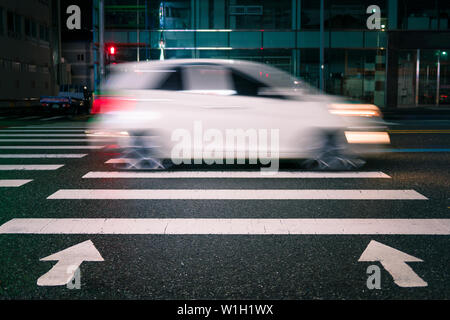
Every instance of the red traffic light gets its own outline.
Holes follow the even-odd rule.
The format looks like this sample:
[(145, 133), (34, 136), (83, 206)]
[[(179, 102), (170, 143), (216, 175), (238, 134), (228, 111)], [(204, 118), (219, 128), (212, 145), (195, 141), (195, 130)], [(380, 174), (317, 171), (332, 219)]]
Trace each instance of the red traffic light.
[(108, 49), (110, 55), (115, 55), (116, 53), (116, 48), (113, 46), (109, 47), (109, 51)]

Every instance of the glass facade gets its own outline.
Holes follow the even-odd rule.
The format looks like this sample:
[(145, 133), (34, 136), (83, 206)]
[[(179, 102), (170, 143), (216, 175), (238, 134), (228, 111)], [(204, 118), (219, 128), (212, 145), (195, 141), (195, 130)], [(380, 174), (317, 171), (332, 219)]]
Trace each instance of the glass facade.
[[(104, 0), (105, 45), (114, 44), (118, 49), (114, 62), (154, 60), (158, 59), (191, 58), (209, 58), (242, 59), (271, 64), (305, 80), (315, 86), (320, 87), (322, 75), (324, 91), (357, 100), (376, 104), (381, 107), (386, 107), (386, 93), (388, 32), (396, 30), (443, 30), (448, 29), (448, 2), (439, 0), (433, 0), (424, 5), (422, 1), (390, 0), (324, 0), (322, 46), (320, 39), (321, 0), (184, 0), (159, 1), (141, 0)], [(414, 51), (409, 54), (403, 51), (395, 58), (399, 76), (414, 75), (406, 89), (402, 87), (399, 79), (396, 104), (423, 103), (433, 100), (433, 96), (427, 93), (419, 94), (424, 97), (411, 103), (410, 90), (415, 88), (415, 70), (417, 63)], [(381, 29), (369, 30), (366, 23), (369, 16), (366, 9), (375, 3), (381, 10)], [(427, 72), (422, 64), (419, 80), (425, 87), (423, 73), (434, 76), (431, 66)], [(447, 64), (442, 60), (440, 75), (448, 74)], [(420, 92), (434, 90), (430, 79), (426, 88), (419, 87)], [(443, 92), (448, 89), (446, 79), (439, 87)], [(94, 15), (98, 13), (99, 0), (95, 0)], [(428, 18), (427, 22), (418, 22), (424, 15)], [(322, 68), (320, 60), (321, 49), (324, 59)], [(416, 21), (419, 10), (423, 16)], [(408, 98), (402, 96), (406, 91)]]

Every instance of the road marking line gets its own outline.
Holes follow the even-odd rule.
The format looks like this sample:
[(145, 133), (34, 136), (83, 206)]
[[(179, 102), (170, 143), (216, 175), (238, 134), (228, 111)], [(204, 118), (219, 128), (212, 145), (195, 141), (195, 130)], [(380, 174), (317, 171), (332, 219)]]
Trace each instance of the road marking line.
[(16, 119), (17, 120), (28, 120), (40, 118), (40, 116), (27, 116), (29, 117), (25, 117)]
[(56, 170), (64, 166), (65, 165), (56, 164), (58, 165), (0, 165), (0, 171), (19, 170)]
[(0, 180), (0, 187), (19, 187), (25, 185), (25, 184), (30, 182), (34, 180)]
[(67, 126), (63, 127), (59, 126), (51, 126), (37, 125), (33, 125), (31, 126), (13, 126), (8, 128), (11, 129), (30, 129), (30, 131), (36, 129), (61, 129), (65, 130), (69, 128), (72, 129), (77, 129), (84, 130), (88, 129), (87, 127), (83, 127)]
[(398, 134), (407, 133), (450, 133), (450, 130), (442, 129), (443, 130), (435, 129), (430, 129), (428, 130), (388, 130), (389, 133), (400, 133)]
[(103, 145), (99, 146), (0, 146), (0, 150), (3, 149), (51, 149), (101, 149), (105, 147), (106, 146)]
[(88, 155), (86, 154), (0, 154), (0, 158), (12, 159), (29, 158), (78, 158), (82, 158)]
[(65, 116), (57, 116), (53, 117), (40, 119), (40, 121), (46, 121), (58, 119), (63, 118), (65, 118)]
[(83, 133), (84, 134), (62, 134), (64, 133), (58, 134), (38, 134), (34, 133), (26, 134), (14, 134), (16, 133), (10, 134), (2, 134), (4, 133), (0, 134), (0, 137), (87, 137), (87, 135)]
[(0, 142), (109, 142), (114, 140), (112, 139), (92, 139), (86, 140), (88, 139), (0, 139)]
[(25, 133), (30, 132), (83, 132), (86, 130), (79, 129), (75, 130), (69, 129), (60, 129), (56, 130), (52, 129), (45, 130), (41, 129), (31, 129), (27, 130), (21, 129), (23, 130), (13, 129), (2, 129), (0, 132), (4, 133), (9, 132)]
[(416, 153), (435, 152), (450, 152), (450, 148), (430, 148), (426, 149), (416, 148), (411, 148), (407, 149), (384, 149), (380, 151), (383, 152), (400, 152), (411, 153), (418, 152)]
[(155, 179), (164, 178), (390, 178), (390, 176), (385, 174), (382, 172), (330, 172), (326, 173), (316, 172), (298, 172), (280, 171), (269, 175), (263, 174), (259, 171), (186, 171), (152, 172), (90, 172), (83, 176), (83, 178), (157, 178)]
[(60, 189), (46, 199), (121, 199), (172, 200), (186, 199), (193, 200), (427, 200), (427, 198), (414, 190), (326, 190), (322, 189), (310, 190), (305, 189), (301, 190), (285, 189), (177, 189)]
[(207, 219), (185, 219), (181, 218), (175, 219), (122, 219), (118, 218), (108, 219), (100, 219), (13, 219), (0, 226), (0, 234), (140, 234), (171, 235), (204, 235), (208, 234), (217, 235), (450, 235), (450, 219)]

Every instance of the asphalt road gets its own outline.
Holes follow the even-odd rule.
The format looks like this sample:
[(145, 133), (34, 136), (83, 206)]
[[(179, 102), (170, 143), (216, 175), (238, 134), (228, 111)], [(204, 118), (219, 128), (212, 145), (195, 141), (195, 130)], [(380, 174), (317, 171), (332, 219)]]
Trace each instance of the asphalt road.
[[(389, 176), (384, 178), (225, 178), (81, 178), (89, 172), (119, 171), (105, 161), (118, 156), (116, 149), (56, 149), (51, 146), (87, 146), (86, 142), (45, 142), (5, 141), (9, 139), (85, 139), (60, 135), (77, 133), (53, 130), (81, 130), (87, 125), (87, 117), (46, 119), (41, 118), (0, 118), (0, 180), (33, 180), (19, 187), (0, 187), (0, 299), (450, 299), (450, 231), (448, 225), (450, 210), (449, 166), (450, 162), (450, 121), (396, 121), (390, 124), (392, 143), (391, 150), (368, 161), (362, 172), (381, 172)], [(122, 190), (143, 189), (174, 190), (255, 190), (248, 200), (200, 199), (46, 199), (58, 191), (72, 189), (113, 189)], [(64, 285), (38, 285), (38, 280), (56, 265), (58, 261), (39, 261), (43, 258), (89, 240), (105, 261), (80, 261), (80, 289), (69, 289)], [(259, 199), (258, 190), (288, 190), (413, 190), (421, 199), (327, 199)], [(358, 261), (372, 240), (422, 260), (400, 263), (397, 251), (391, 251), (383, 262)], [(164, 232), (136, 232), (130, 221), (109, 219), (145, 219), (141, 221), (182, 221), (176, 227), (166, 223)], [(228, 219), (252, 219), (244, 235), (220, 231), (225, 223), (235, 223)], [(380, 269), (380, 289), (367, 288), (367, 268), (373, 264)], [(42, 227), (31, 230), (31, 220), (25, 220), (24, 228), (5, 228), (13, 219), (39, 219), (47, 219)], [(86, 154), (77, 158), (24, 158), (18, 154)], [(6, 165), (64, 165), (54, 170), (25, 170)], [(209, 219), (217, 224), (204, 227), (212, 234), (200, 234), (195, 221), (174, 219)], [(275, 224), (282, 223), (288, 231), (258, 234), (259, 226), (267, 232), (269, 218)], [(177, 167), (177, 171), (214, 171), (223, 169), (218, 166)], [(71, 228), (81, 220), (90, 234), (70, 233)], [(358, 234), (345, 234), (340, 223), (347, 223), (362, 231)], [(47, 149), (4, 149), (5, 146), (47, 146)], [(111, 221), (120, 234), (111, 234), (106, 231), (104, 221)], [(387, 219), (402, 219), (391, 234), (382, 234), (393, 225)], [(259, 169), (251, 166), (234, 166), (225, 170), (252, 171)], [(329, 234), (317, 234), (323, 229), (315, 223), (328, 221)], [(434, 226), (421, 228), (424, 221), (416, 219), (439, 219)], [(283, 163), (281, 170), (299, 172), (291, 163)], [(354, 219), (369, 219), (368, 232)], [(30, 134), (30, 137), (12, 137), (12, 130), (17, 130), (14, 134)], [(425, 285), (415, 286), (411, 278), (421, 280)], [(297, 227), (307, 229), (306, 234), (296, 234)], [(314, 220), (297, 220), (300, 226), (288, 219), (318, 219)], [(310, 227), (302, 226), (305, 221), (313, 221)], [(36, 134), (55, 134), (59, 136), (36, 136)], [(401, 286), (402, 279), (412, 287)], [(399, 234), (412, 229), (411, 234)]]

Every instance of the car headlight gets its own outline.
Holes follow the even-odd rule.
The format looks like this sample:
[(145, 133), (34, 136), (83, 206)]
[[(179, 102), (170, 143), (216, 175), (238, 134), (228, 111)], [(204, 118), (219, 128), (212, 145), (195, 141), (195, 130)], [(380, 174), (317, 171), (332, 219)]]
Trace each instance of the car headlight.
[(329, 104), (329, 112), (333, 114), (344, 116), (349, 116), (370, 117), (381, 117), (382, 115), (381, 111), (377, 106), (370, 104)]

